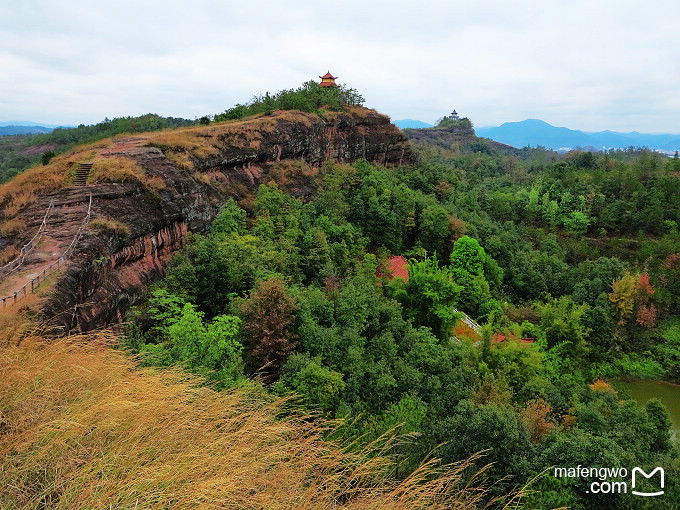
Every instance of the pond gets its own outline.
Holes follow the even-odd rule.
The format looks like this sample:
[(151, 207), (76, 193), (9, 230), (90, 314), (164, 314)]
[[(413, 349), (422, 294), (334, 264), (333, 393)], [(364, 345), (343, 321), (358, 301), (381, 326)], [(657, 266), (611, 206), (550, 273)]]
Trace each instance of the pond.
[(659, 398), (668, 411), (672, 422), (672, 427), (676, 438), (680, 437), (680, 385), (676, 385), (660, 381), (642, 380), (628, 382), (621, 382), (630, 392), (632, 398), (642, 405), (652, 398)]

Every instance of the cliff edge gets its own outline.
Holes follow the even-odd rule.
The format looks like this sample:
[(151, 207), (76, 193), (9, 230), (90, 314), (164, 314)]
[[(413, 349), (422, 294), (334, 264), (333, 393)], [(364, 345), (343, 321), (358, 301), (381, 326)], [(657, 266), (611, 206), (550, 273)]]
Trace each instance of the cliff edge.
[[(41, 315), (62, 332), (86, 331), (122, 320), (126, 310), (138, 300), (145, 286), (160, 275), (172, 256), (183, 245), (188, 232), (203, 232), (229, 198), (234, 198), (247, 209), (258, 186), (272, 180), (289, 193), (302, 198), (312, 194), (326, 161), (351, 162), (364, 158), (372, 163), (388, 166), (414, 163), (408, 139), (384, 115), (362, 107), (352, 107), (348, 112), (325, 112), (320, 115), (291, 111), (280, 111), (243, 120), (175, 130), (120, 137), (82, 147), (55, 158), (49, 165), (28, 170), (0, 188), (0, 204), (3, 208), (0, 244), (3, 254), (14, 253), (37, 233), (51, 202), (52, 208), (36, 247), (12, 277), (19, 284), (22, 277), (30, 277), (66, 251), (78, 229), (82, 232), (65, 266), (54, 277), (53, 289), (41, 303)], [(94, 164), (83, 186), (76, 186), (78, 170), (85, 161)], [(11, 285), (5, 277), (4, 293), (10, 292)]]

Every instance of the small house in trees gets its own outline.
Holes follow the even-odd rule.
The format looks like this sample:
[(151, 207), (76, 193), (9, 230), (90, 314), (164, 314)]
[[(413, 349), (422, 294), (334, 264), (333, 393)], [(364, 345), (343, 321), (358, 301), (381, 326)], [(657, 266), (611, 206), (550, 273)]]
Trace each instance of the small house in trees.
[(334, 81), (338, 78), (333, 76), (330, 72), (328, 72), (323, 76), (319, 76), (322, 80), (320, 84), (321, 87), (335, 87), (339, 86)]

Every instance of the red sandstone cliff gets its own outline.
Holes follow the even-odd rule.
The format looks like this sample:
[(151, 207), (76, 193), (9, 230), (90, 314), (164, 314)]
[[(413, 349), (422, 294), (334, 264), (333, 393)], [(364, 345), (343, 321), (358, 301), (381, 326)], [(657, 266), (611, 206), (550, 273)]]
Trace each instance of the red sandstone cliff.
[[(409, 143), (400, 131), (385, 117), (372, 110), (358, 107), (346, 113), (328, 113), (323, 116), (286, 111), (242, 121), (115, 139), (109, 143), (92, 145), (69, 157), (71, 161), (95, 160), (94, 171), (105, 162), (130, 161), (143, 171), (143, 179), (128, 179), (124, 174), (116, 181), (78, 187), (68, 186), (69, 178), (64, 175), (66, 186), (42, 195), (16, 218), (29, 226), (19, 237), (0, 240), (0, 246), (13, 243), (19, 246), (34, 233), (49, 202), (54, 200), (54, 219), (63, 238), (59, 241), (55, 230), (54, 253), (63, 249), (76, 225), (83, 218), (74, 212), (92, 196), (92, 219), (110, 221), (112, 228), (86, 229), (65, 272), (59, 276), (51, 296), (42, 305), (42, 314), (62, 331), (78, 330), (85, 331), (121, 320), (125, 312), (139, 297), (145, 286), (160, 275), (173, 254), (183, 243), (188, 231), (202, 231), (213, 219), (221, 206), (228, 198), (247, 199), (261, 183), (274, 179), (290, 193), (303, 198), (313, 192), (315, 182), (325, 161), (352, 162), (362, 158), (378, 164), (389, 166), (413, 163), (413, 155)], [(114, 167), (111, 179), (101, 175), (99, 180), (116, 180)]]

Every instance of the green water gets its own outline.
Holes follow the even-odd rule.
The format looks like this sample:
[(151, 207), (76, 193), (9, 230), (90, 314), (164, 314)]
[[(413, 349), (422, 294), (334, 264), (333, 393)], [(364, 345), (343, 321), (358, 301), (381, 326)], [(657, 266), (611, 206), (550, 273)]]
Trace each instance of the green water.
[(626, 382), (621, 383), (630, 391), (632, 397), (640, 404), (644, 405), (650, 398), (659, 398), (668, 411), (672, 422), (672, 426), (676, 437), (680, 437), (680, 386), (657, 381), (639, 380), (640, 381)]

